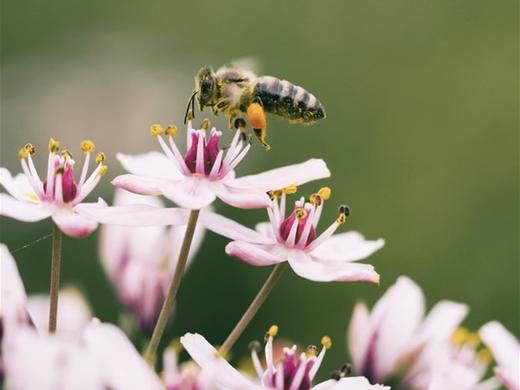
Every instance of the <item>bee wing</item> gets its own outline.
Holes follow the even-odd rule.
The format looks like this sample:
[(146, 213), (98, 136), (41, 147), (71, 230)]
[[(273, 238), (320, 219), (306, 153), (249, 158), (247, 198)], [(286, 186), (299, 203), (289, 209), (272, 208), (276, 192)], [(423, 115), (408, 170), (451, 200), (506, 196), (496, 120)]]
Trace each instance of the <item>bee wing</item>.
[(253, 72), (257, 74), (261, 74), (261, 62), (258, 57), (253, 56), (249, 56), (247, 57), (242, 57), (231, 61), (230, 64), (231, 67), (234, 68), (252, 71)]

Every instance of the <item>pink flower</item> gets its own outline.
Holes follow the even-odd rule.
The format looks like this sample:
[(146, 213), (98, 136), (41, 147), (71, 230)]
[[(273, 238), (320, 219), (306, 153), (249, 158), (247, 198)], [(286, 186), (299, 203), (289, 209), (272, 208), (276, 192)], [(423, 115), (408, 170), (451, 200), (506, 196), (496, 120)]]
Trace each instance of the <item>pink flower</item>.
[(500, 382), (510, 390), (520, 390), (520, 344), (513, 334), (508, 331), (503, 325), (496, 321), (492, 321), (484, 325), (479, 332), (481, 338), (484, 344), (490, 349), (497, 364), (495, 369), (495, 373)]
[[(5, 376), (5, 384), (8, 389), (54, 390), (65, 389), (104, 390), (108, 388), (116, 390), (136, 390), (147, 389), (158, 390), (163, 388), (159, 380), (144, 361), (124, 334), (113, 325), (103, 324), (96, 320), (85, 322), (86, 318), (84, 303), (69, 295), (69, 300), (65, 299), (58, 313), (63, 317), (57, 332), (51, 335), (46, 332), (45, 321), (42, 317), (43, 311), (48, 304), (48, 299), (41, 297), (27, 301), (24, 288), (14, 260), (4, 244), (0, 246), (2, 277), (1, 293), (2, 299), (1, 311), (2, 339), (2, 366)], [(43, 325), (45, 330), (38, 327)]]
[[(276, 264), (286, 261), (299, 276), (316, 281), (364, 281), (378, 283), (379, 276), (371, 265), (357, 263), (356, 261), (366, 258), (384, 245), (384, 239), (372, 241), (365, 240), (360, 233), (350, 232), (333, 235), (337, 228), (346, 221), (349, 210), (347, 206), (340, 206), (337, 219), (320, 235), (316, 233), (324, 202), (330, 195), (330, 189), (323, 188), (306, 200), (302, 198), (295, 202), (295, 206), (289, 216), (285, 216), (285, 207), (286, 193), (295, 192), (294, 186), (270, 193), (274, 200), (273, 205), (268, 211), (270, 222), (258, 224), (255, 231), (214, 213), (205, 213), (200, 219), (209, 229), (234, 240), (226, 246), (226, 253), (239, 258), (250, 264), (264, 266)], [(276, 201), (279, 196), (280, 202)]]
[[(75, 161), (67, 150), (58, 155), (59, 143), (51, 138), (49, 145), (48, 167), (46, 176), (41, 181), (32, 159), (35, 149), (33, 145), (27, 144), (20, 150), (19, 155), (24, 174), (19, 174), (13, 178), (8, 170), (0, 167), (0, 182), (10, 195), (4, 193), (0, 194), (0, 215), (9, 217), (27, 222), (35, 222), (51, 217), (58, 227), (66, 234), (73, 237), (83, 237), (88, 235), (97, 228), (97, 223), (81, 213), (79, 207), (81, 203), (94, 188), (108, 168), (103, 164), (105, 156), (99, 152), (95, 158), (97, 166), (91, 175), (87, 178), (90, 154), (94, 151), (95, 147), (92, 141), (86, 140), (81, 143), (81, 149), (85, 156), (85, 160), (79, 181), (74, 178)], [(82, 204), (89, 207), (102, 207), (105, 203), (101, 200), (96, 204)]]
[[(138, 227), (131, 227), (106, 224), (101, 228), (100, 247), (101, 261), (109, 277), (115, 284), (118, 295), (123, 304), (135, 315), (141, 328), (145, 330), (151, 330), (156, 321), (173, 274), (186, 228), (182, 225), (168, 227), (160, 226)], [(156, 197), (137, 195), (118, 189), (115, 195), (113, 210), (131, 205), (135, 208), (139, 206), (149, 206), (152, 211), (154, 207), (162, 211), (162, 202)], [(202, 227), (197, 227), (190, 252), (190, 258), (196, 253), (201, 244), (204, 232)], [(104, 213), (110, 211), (105, 209)]]
[[(164, 131), (160, 125), (151, 126), (151, 132), (157, 139), (164, 153), (151, 152), (136, 156), (120, 154), (117, 157), (129, 174), (116, 177), (113, 181), (114, 185), (132, 192), (145, 195), (163, 195), (182, 207), (190, 209), (200, 209), (212, 203), (217, 197), (234, 207), (247, 208), (267, 207), (272, 203), (265, 192), (272, 188), (279, 188), (293, 184), (300, 184), (313, 180), (330, 176), (330, 172), (322, 160), (311, 159), (304, 163), (272, 170), (261, 174), (236, 179), (234, 170), (250, 149), (250, 144), (240, 139), (240, 131), (236, 133), (229, 147), (222, 149), (219, 144), (222, 133), (213, 128), (208, 136), (205, 129), (194, 130), (189, 121), (188, 130), (187, 151), (183, 157), (173, 139), (177, 131), (175, 127), (169, 127)], [(169, 144), (162, 138), (163, 134), (167, 135)]]
[(424, 297), (420, 288), (409, 278), (401, 276), (376, 304), (370, 313), (362, 301), (356, 305), (350, 323), (348, 337), (348, 345), (356, 373), (363, 375), (375, 382), (383, 382), (393, 378), (405, 387), (417, 390), (435, 389), (450, 390), (476, 389), (486, 370), (485, 352), (477, 352), (478, 336), (457, 327), (469, 311), (466, 305), (449, 301), (441, 301), (435, 305), (424, 319)]
[(211, 390), (215, 389), (212, 378), (205, 375), (197, 364), (190, 360), (179, 364), (178, 361), (178, 352), (176, 346), (169, 346), (164, 350), (163, 357), (163, 380), (167, 390)]
[(389, 389), (389, 387), (378, 385), (370, 385), (366, 379), (361, 377), (344, 378), (346, 372), (338, 369), (333, 378), (313, 386), (312, 382), (324, 358), (326, 349), (330, 347), (331, 343), (328, 337), (322, 337), (323, 348), (318, 352), (316, 347), (310, 345), (306, 352), (298, 354), (296, 346), (284, 349), (283, 360), (278, 362), (273, 361), (273, 338), (276, 334), (277, 326), (272, 326), (266, 336), (267, 340), (265, 351), (266, 369), (261, 365), (256, 346), (252, 350), (252, 359), (258, 378), (256, 382), (232, 367), (213, 347), (204, 337), (198, 334), (187, 333), (180, 339), (183, 346), (206, 375), (210, 375), (217, 389), (250, 390), (352, 390)]

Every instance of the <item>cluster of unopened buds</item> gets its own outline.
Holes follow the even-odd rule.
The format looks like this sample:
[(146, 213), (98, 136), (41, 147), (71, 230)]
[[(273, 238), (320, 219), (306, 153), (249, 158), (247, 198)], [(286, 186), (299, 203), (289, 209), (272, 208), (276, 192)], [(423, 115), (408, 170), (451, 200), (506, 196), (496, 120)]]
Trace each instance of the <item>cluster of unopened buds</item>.
[[(258, 342), (251, 342), (251, 366), (238, 370), (229, 363), (232, 348), (288, 267), (302, 278), (320, 282), (337, 281), (379, 283), (380, 277), (372, 265), (359, 262), (384, 247), (384, 239), (368, 240), (357, 231), (336, 232), (350, 217), (350, 208), (342, 203), (330, 225), (323, 229), (319, 224), (323, 209), (333, 196), (330, 187), (324, 187), (287, 205), (288, 199), (302, 184), (331, 176), (324, 160), (314, 159), (239, 178), (234, 171), (253, 146), (238, 130), (227, 147), (220, 145), (223, 135), (205, 120), (197, 130), (188, 122), (185, 153), (178, 147), (178, 127), (153, 125), (149, 132), (158, 141), (160, 150), (137, 155), (117, 154), (117, 158), (128, 173), (114, 178), (111, 182), (117, 187), (112, 207), (100, 199), (91, 203), (84, 202), (107, 171), (104, 153), (95, 153), (95, 144), (87, 139), (79, 146), (85, 157), (79, 175), (70, 151), (60, 151), (59, 141), (50, 139), (46, 175), (39, 176), (33, 158), (37, 149), (29, 143), (18, 151), (23, 173), (13, 176), (6, 168), (0, 168), (0, 183), (6, 192), (0, 194), (0, 215), (28, 223), (53, 218), (50, 295), (27, 296), (15, 260), (6, 245), (1, 245), (0, 373), (8, 390), (63, 390), (70, 389), (119, 390), (146, 389), (185, 390), (354, 390), (387, 389), (432, 390), (491, 390), (504, 386), (511, 390), (519, 390), (519, 341), (497, 321), (487, 323), (476, 333), (460, 327), (468, 311), (466, 304), (441, 300), (425, 317), (424, 296), (419, 286), (403, 275), (386, 292), (370, 311), (363, 302), (356, 303), (347, 332), (350, 363), (338, 362), (337, 369), (328, 376), (319, 369), (333, 341), (327, 336), (321, 337), (321, 348), (312, 345), (302, 349), (276, 341), (279, 326), (271, 325), (265, 335), (265, 348)], [(162, 364), (157, 364), (161, 343), (186, 268), (195, 256), (208, 230), (230, 239), (224, 252), (254, 266), (272, 266), (272, 271), (232, 331), (215, 346), (198, 333), (186, 333), (162, 351)], [(80, 292), (69, 289), (59, 289), (62, 233), (77, 238), (88, 236), (101, 224), (99, 258), (129, 319), (150, 338), (141, 355), (122, 329), (95, 318)], [(218, 199), (240, 209), (266, 208), (268, 220), (252, 229), (215, 212), (212, 204)], [(182, 347), (190, 355), (186, 361), (178, 361)], [(92, 158), (96, 164), (92, 174), (88, 174)], [(161, 196), (175, 203), (166, 207)]]

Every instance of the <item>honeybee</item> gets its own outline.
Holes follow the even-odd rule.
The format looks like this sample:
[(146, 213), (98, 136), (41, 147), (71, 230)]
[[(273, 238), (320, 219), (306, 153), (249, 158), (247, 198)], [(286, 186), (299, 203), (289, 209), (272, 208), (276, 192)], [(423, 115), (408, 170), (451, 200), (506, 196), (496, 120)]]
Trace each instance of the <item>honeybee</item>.
[(324, 108), (316, 97), (305, 89), (286, 80), (282, 80), (271, 76), (257, 76), (254, 72), (236, 67), (222, 67), (215, 72), (208, 66), (201, 68), (195, 78), (195, 89), (188, 103), (185, 119), (194, 115), (195, 100), (198, 102), (199, 109), (203, 111), (205, 107), (210, 107), (214, 115), (221, 113), (228, 118), (229, 128), (242, 130), (245, 126), (243, 115), (247, 117), (249, 123), (256, 137), (266, 150), (271, 149), (266, 140), (266, 120), (265, 111), (288, 119), (289, 123), (311, 124), (325, 117)]

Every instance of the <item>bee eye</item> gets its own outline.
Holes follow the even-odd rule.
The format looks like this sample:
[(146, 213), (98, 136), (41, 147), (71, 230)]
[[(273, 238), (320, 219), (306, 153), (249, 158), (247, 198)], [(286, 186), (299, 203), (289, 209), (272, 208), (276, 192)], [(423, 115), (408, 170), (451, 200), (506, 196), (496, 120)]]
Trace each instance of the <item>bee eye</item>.
[(212, 87), (212, 81), (208, 79), (206, 79), (202, 81), (201, 85), (201, 89), (202, 93), (208, 93)]

